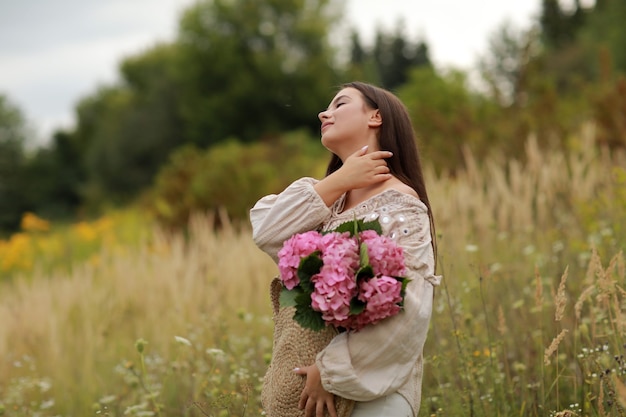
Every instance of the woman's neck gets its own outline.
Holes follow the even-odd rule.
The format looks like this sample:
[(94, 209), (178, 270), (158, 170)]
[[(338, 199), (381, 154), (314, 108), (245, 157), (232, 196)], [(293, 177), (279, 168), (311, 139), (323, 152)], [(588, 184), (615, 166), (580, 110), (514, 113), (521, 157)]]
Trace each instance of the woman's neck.
[(385, 184), (390, 181), (386, 181), (381, 183), (368, 187), (358, 189), (354, 189), (347, 192), (345, 198), (343, 210), (346, 210), (354, 207), (365, 201), (375, 195), (378, 194), (389, 187)]

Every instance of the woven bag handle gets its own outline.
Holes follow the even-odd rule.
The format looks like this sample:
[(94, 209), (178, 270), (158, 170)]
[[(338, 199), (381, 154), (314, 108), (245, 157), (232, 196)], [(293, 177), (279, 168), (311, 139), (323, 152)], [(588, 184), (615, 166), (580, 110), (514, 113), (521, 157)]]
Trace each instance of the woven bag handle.
[(278, 314), (280, 306), (280, 294), (282, 290), (282, 284), (279, 277), (275, 277), (271, 283), (270, 290), (270, 294), (273, 310), (275, 316)]

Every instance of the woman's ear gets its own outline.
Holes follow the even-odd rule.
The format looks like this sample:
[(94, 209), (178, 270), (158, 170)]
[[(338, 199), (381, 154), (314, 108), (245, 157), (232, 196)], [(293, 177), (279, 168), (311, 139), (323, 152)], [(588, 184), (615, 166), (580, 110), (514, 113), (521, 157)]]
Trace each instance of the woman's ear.
[(368, 126), (371, 127), (380, 127), (382, 124), (382, 117), (380, 113), (379, 109), (378, 109), (371, 111), (370, 117), (368, 121)]

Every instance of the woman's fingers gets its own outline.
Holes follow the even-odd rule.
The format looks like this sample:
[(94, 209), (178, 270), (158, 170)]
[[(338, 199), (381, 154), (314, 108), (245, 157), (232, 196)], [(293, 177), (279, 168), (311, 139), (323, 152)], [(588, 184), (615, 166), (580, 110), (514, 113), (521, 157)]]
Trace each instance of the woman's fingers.
[(330, 417), (338, 417), (337, 414), (334, 402), (334, 398), (333, 397), (333, 401), (329, 401), (326, 405), (327, 408), (330, 415)]
[(352, 157), (359, 157), (367, 155), (368, 158), (375, 159), (385, 159), (390, 157), (393, 156), (393, 153), (389, 151), (375, 151), (368, 153), (368, 147), (367, 145), (363, 147), (354, 152), (349, 158)]
[(376, 166), (375, 173), (378, 174), (386, 174), (390, 172), (390, 170), (388, 166), (386, 165), (381, 165), (377, 167)]
[(383, 160), (389, 158), (393, 156), (393, 153), (389, 151), (377, 151), (369, 154), (369, 156), (373, 158), (374, 159), (379, 159)]

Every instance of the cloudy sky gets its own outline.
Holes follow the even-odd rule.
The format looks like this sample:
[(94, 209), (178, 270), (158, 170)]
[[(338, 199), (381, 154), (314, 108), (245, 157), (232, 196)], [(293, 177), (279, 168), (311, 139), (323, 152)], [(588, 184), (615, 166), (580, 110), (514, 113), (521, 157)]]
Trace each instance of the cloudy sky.
[[(93, 92), (99, 85), (114, 82), (117, 76), (117, 65), (123, 57), (137, 53), (159, 41), (173, 40), (181, 11), (195, 0), (0, 0), (0, 92), (6, 94), (23, 111), (40, 138), (46, 138), (55, 128), (72, 126), (74, 106), (79, 99)], [(365, 42), (370, 41), (377, 26), (389, 28), (401, 19), (409, 36), (425, 40), (430, 47), (431, 57), (438, 67), (453, 66), (471, 70), (480, 55), (485, 53), (489, 36), (505, 22), (518, 28), (529, 28), (535, 19), (540, 7), (540, 0), (395, 0), (346, 0), (346, 26), (356, 27)]]

